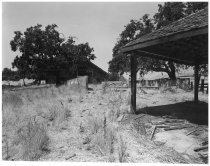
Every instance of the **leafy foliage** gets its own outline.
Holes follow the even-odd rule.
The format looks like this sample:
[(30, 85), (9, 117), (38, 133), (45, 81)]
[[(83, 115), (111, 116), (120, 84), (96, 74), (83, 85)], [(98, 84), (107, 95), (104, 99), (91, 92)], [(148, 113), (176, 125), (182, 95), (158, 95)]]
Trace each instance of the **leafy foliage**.
[(60, 37), (60, 33), (56, 30), (57, 26), (56, 24), (49, 25), (42, 29), (42, 25), (38, 24), (33, 27), (27, 28), (25, 32), (21, 33), (20, 31), (16, 31), (13, 39), (10, 43), (12, 51), (16, 52), (17, 51), (21, 52), (21, 56), (16, 56), (12, 64), (14, 69), (16, 67), (20, 73), (20, 76), (23, 78), (27, 77), (28, 78), (32, 78), (38, 80), (46, 80), (49, 75), (56, 75), (56, 83), (59, 84), (60, 82), (60, 74), (63, 70), (67, 70), (72, 77), (78, 71), (77, 66), (84, 61), (93, 60), (96, 56), (91, 52), (95, 51), (89, 45), (88, 43), (76, 45), (73, 37), (69, 37), (67, 41), (65, 41), (64, 37)]
[(109, 81), (119, 81), (119, 77), (118, 73), (111, 73), (108, 78)]
[(2, 81), (14, 81), (19, 80), (18, 72), (16, 71), (12, 71), (12, 70), (8, 68), (4, 68), (2, 72)]
[[(118, 40), (113, 49), (113, 57), (111, 61), (109, 61), (109, 72), (122, 74), (130, 71), (130, 60), (129, 56), (127, 56), (119, 52), (119, 49), (131, 41), (151, 32), (162, 27), (171, 23), (172, 22), (180, 19), (187, 15), (197, 11), (207, 6), (209, 4), (205, 2), (191, 2), (187, 3), (179, 2), (167, 2), (163, 5), (159, 4), (158, 6), (159, 8), (157, 13), (151, 19), (148, 14), (146, 14), (138, 20), (132, 20), (126, 25), (124, 30), (121, 33)], [(189, 67), (185, 65), (176, 64), (171, 61), (166, 61), (148, 58), (146, 57), (138, 57), (137, 59), (138, 63), (136, 72), (140, 71), (140, 76), (148, 72), (148, 71), (165, 72), (168, 74), (171, 79), (175, 79), (176, 77), (175, 73), (181, 69)]]

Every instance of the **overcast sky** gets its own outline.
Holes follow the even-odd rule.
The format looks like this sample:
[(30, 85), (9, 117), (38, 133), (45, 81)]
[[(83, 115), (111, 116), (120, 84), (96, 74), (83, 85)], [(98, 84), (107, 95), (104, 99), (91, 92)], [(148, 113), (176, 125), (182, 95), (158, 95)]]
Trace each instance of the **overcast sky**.
[(59, 32), (64, 34), (66, 39), (69, 36), (73, 36), (77, 37), (76, 42), (78, 43), (87, 42), (94, 48), (94, 52), (97, 58), (93, 62), (106, 71), (108, 71), (108, 63), (112, 58), (112, 49), (119, 35), (131, 18), (132, 19), (138, 19), (146, 13), (152, 15), (158, 11), (158, 2), (152, 2), (118, 3), (109, 2), (103, 3), (91, 3), (85, 2), (76, 3), (70, 2), (60, 3), (44, 2), (46, 3), (36, 2), (3, 2), (3, 18), (2, 31), (3, 37), (2, 68), (7, 67), (11, 68), (11, 63), (16, 55), (18, 54), (11, 51), (10, 42), (14, 36), (14, 31), (20, 30), (23, 33), (28, 27), (36, 25), (38, 23), (43, 25), (44, 27), (49, 24), (57, 24)]

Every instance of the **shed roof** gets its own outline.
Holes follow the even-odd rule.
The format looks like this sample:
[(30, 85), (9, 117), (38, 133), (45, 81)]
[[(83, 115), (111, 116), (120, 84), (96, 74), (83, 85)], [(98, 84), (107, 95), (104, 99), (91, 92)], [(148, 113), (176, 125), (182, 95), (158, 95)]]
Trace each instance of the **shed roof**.
[(149, 56), (165, 60), (173, 60), (176, 62), (194, 64), (195, 59), (201, 63), (208, 63), (208, 8), (206, 8), (172, 23), (157, 30), (130, 42), (121, 49), (122, 52), (127, 53), (134, 51), (137, 53), (141, 53), (141, 55), (145, 56)]
[(90, 61), (88, 61), (88, 66), (96, 70), (101, 73), (105, 76), (106, 76), (110, 75), (105, 71), (92, 62)]

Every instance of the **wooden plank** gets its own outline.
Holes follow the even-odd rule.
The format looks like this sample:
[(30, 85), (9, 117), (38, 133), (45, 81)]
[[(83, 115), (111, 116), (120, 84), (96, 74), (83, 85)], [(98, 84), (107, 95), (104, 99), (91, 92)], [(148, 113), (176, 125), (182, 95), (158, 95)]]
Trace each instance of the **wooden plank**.
[(168, 125), (158, 125), (155, 127), (160, 128), (170, 128), (170, 126)]
[(175, 126), (173, 127), (163, 129), (166, 131), (173, 130), (177, 130), (187, 128), (191, 126)]
[(137, 117), (134, 118), (134, 120), (141, 118), (145, 116), (145, 114), (141, 115)]
[(153, 132), (151, 136), (151, 140), (152, 140), (156, 131), (157, 127), (155, 125)]
[(165, 128), (163, 129), (168, 128), (170, 128), (170, 126), (166, 125), (158, 125), (156, 126), (155, 126), (151, 136), (151, 140), (152, 140), (155, 134), (157, 128)]
[(201, 80), (200, 91), (202, 91), (204, 94), (204, 79)]
[(167, 60), (171, 60), (172, 61), (180, 64), (193, 65), (194, 63), (193, 61), (180, 59), (181, 58), (176, 58), (170, 57), (166, 55), (163, 55), (155, 53), (145, 51), (141, 50), (137, 50), (136, 52), (141, 53), (141, 56), (154, 58), (155, 59)]
[(203, 131), (200, 129), (201, 130), (196, 129), (192, 131), (185, 135), (187, 136), (198, 131)]
[(194, 149), (195, 153), (196, 152), (203, 150), (208, 149), (208, 145), (200, 147)]
[(199, 78), (198, 74), (199, 70), (199, 66), (196, 62), (194, 70), (194, 75), (195, 79), (194, 80), (194, 102), (198, 102), (198, 94), (199, 82)]
[(131, 111), (134, 113), (136, 113), (136, 58), (135, 54), (131, 54), (130, 58), (131, 72)]

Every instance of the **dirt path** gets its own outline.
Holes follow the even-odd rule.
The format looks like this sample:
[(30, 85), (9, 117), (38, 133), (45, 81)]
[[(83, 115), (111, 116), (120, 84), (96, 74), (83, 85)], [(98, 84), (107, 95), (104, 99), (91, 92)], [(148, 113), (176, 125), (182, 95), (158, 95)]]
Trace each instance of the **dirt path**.
[[(88, 134), (86, 128), (84, 128), (84, 131), (81, 131), (81, 127), (85, 127), (89, 118), (91, 116), (95, 114), (101, 116), (103, 115), (103, 113), (110, 109), (110, 94), (107, 93), (102, 95), (100, 91), (91, 91), (81, 96), (81, 95), (73, 97), (63, 100), (64, 104), (71, 110), (71, 116), (66, 122), (60, 129), (50, 128), (48, 134), (50, 138), (50, 142), (49, 146), (50, 152), (44, 155), (40, 160), (45, 161), (78, 161), (82, 162), (91, 161), (97, 162), (101, 161), (105, 162), (110, 161), (109, 155), (104, 155), (102, 154), (92, 146), (84, 141)], [(161, 142), (159, 138), (160, 133), (158, 133), (156, 141), (150, 141), (149, 137), (145, 137), (136, 132), (133, 126), (132, 120), (124, 124), (119, 121), (114, 124), (117, 129), (117, 136), (122, 138), (126, 145), (126, 161), (129, 162), (154, 163), (202, 163), (202, 161), (194, 158), (190, 156), (186, 153), (178, 153), (173, 147), (167, 146), (169, 144), (158, 144), (158, 141)], [(119, 141), (115, 143), (115, 149), (113, 154), (114, 158), (118, 158)], [(124, 97), (127, 94), (123, 94)]]
[[(91, 152), (90, 154), (91, 147), (89, 147), (83, 144), (85, 136), (86, 136), (84, 132), (80, 132), (80, 124), (84, 123), (84, 119), (87, 118), (84, 114), (87, 109), (92, 107), (92, 105), (89, 101), (93, 98), (86, 96), (88, 97), (80, 100), (82, 101), (75, 101), (75, 100), (69, 103), (68, 102), (68, 107), (71, 111), (71, 116), (60, 129), (51, 128), (48, 133), (48, 134), (50, 138), (50, 143), (49, 145), (50, 153), (43, 156), (40, 160), (45, 160), (60, 161), (78, 161), (82, 162), (91, 161), (104, 161), (103, 156), (96, 154), (98, 153)], [(69, 101), (65, 101), (63, 102), (67, 102)]]

